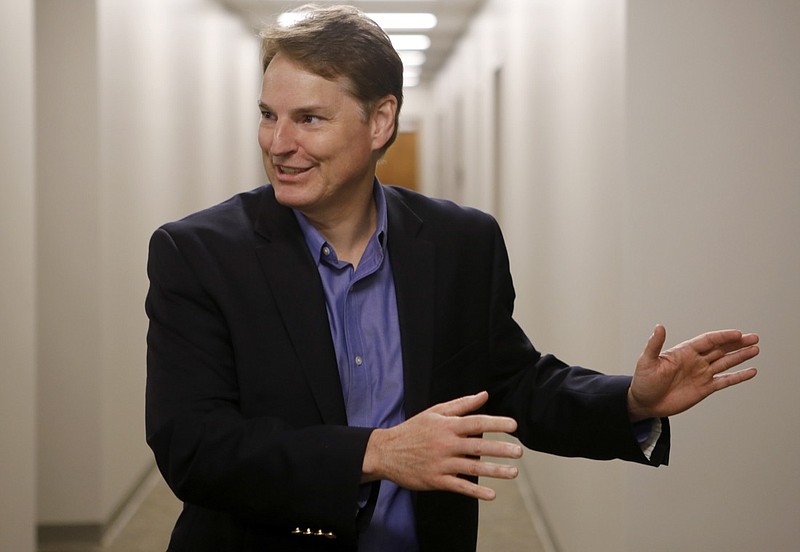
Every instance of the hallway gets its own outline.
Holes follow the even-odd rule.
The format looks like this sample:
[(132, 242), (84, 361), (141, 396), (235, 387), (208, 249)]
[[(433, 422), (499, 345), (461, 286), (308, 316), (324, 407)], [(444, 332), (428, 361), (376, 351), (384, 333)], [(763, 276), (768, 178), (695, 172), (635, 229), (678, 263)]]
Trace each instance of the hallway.
[[(761, 334), (760, 374), (753, 382), (714, 396), (697, 408), (673, 418), (671, 466), (655, 470), (619, 462), (598, 462), (528, 453), (521, 462), (523, 495), (535, 494), (559, 552), (793, 551), (800, 540), (800, 478), (796, 477), (797, 444), (779, 437), (800, 432), (800, 378), (794, 345), (800, 332), (800, 101), (800, 3), (796, 0), (488, 0), (469, 3), (477, 7), (451, 53), (430, 78), (405, 92), (401, 126), (416, 133), (419, 190), (493, 214), (502, 228), (516, 290), (514, 317), (538, 350), (610, 374), (629, 375), (655, 323), (666, 325), (668, 347), (706, 330), (735, 327)], [(256, 136), (261, 77), (257, 33), (223, 0), (6, 0), (0, 3), (0, 180), (0, 255), (4, 281), (0, 289), (0, 442), (0, 551), (36, 552), (38, 531), (105, 533), (154, 460), (143, 438), (148, 240), (156, 227), (265, 183)], [(506, 515), (525, 515), (517, 497), (486, 506), (481, 539), (513, 538)], [(152, 537), (163, 543), (175, 505), (158, 490), (129, 528), (162, 526)]]
[[(180, 511), (180, 504), (158, 474), (152, 474), (145, 486), (147, 491), (134, 515), (119, 530), (118, 534), (103, 548), (72, 547), (47, 547), (40, 552), (154, 552), (166, 550), (170, 531)], [(532, 525), (530, 515), (516, 482), (498, 480), (485, 482), (497, 491), (499, 497), (494, 501), (481, 504), (481, 514), (478, 541), (478, 552), (552, 552), (543, 546)]]

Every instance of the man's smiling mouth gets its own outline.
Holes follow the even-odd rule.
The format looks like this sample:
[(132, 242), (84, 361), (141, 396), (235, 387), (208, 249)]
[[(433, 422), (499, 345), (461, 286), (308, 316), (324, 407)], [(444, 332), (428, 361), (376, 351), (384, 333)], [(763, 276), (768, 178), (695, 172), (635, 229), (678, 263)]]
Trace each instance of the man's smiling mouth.
[(277, 171), (281, 174), (292, 175), (296, 175), (300, 174), (309, 170), (309, 168), (304, 168), (290, 167), (282, 165), (277, 165), (276, 167)]

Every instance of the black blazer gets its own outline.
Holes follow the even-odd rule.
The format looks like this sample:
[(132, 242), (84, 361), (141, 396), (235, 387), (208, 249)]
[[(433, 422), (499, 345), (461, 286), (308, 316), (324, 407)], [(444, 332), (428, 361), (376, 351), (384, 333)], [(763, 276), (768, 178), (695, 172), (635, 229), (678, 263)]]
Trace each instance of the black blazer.
[[(145, 306), (149, 317), (146, 430), (161, 473), (185, 506), (173, 532), (170, 551), (356, 550), (358, 528), (369, 521), (370, 509), (356, 513), (363, 454), (371, 429), (348, 427), (319, 275), (292, 212), (276, 202), (271, 186), (265, 186), (158, 229), (151, 239), (148, 272), (151, 283)], [(652, 460), (647, 462), (633, 436), (625, 408), (629, 377), (601, 375), (538, 353), (512, 319), (514, 294), (506, 251), (498, 225), (486, 214), (398, 188), (385, 187), (388, 211), (388, 246), (395, 281), (403, 355), (406, 417), (410, 417), (431, 405), (485, 389), (491, 394), (486, 412), (514, 417), (519, 423), (518, 437), (529, 448), (561, 455), (605, 459), (618, 458), (656, 465), (667, 461), (669, 434), (668, 422)], [(421, 550), (474, 550), (477, 531), (477, 501), (445, 492), (414, 493)]]

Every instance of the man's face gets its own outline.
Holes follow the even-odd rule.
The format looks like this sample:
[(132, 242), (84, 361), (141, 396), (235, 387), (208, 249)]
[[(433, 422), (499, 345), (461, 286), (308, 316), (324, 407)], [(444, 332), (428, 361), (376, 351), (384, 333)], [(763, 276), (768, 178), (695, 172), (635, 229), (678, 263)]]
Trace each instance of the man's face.
[(375, 131), (374, 117), (365, 118), (360, 104), (347, 90), (342, 80), (332, 81), (310, 72), (289, 58), (279, 53), (270, 63), (264, 74), (262, 91), (259, 104), (262, 114), (259, 130), (259, 142), (267, 175), (274, 188), (279, 203), (299, 210), (313, 219), (346, 216), (352, 207), (363, 201), (363, 194), (371, 192), (376, 160), (375, 151), (383, 145)]

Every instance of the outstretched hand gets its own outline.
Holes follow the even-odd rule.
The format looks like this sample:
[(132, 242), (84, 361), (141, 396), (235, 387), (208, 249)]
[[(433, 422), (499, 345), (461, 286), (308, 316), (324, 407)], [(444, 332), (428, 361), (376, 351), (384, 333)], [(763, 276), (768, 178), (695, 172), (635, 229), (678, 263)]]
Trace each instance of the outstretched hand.
[(750, 379), (756, 375), (756, 369), (751, 367), (740, 371), (729, 373), (724, 372), (753, 358), (759, 353), (758, 343), (759, 339), (756, 334), (744, 334), (738, 330), (724, 330), (705, 333), (677, 345), (666, 351), (661, 351), (666, 339), (666, 330), (660, 323), (655, 329), (637, 363), (632, 382), (628, 392), (628, 407), (631, 420), (636, 421), (648, 418), (670, 416), (687, 410), (715, 392)]
[(363, 463), (363, 482), (388, 479), (405, 488), (413, 490), (446, 490), (485, 500), (495, 499), (495, 490), (457, 476), (461, 474), (467, 475), (511, 479), (518, 475), (517, 467), (484, 461), (479, 457), (518, 458), (522, 455), (521, 445), (478, 437), (485, 432), (514, 432), (517, 426), (515, 420), (505, 417), (471, 414), (488, 401), (488, 395), (485, 391), (475, 395), (458, 398), (448, 402), (435, 405), (393, 428), (373, 430), (369, 440)]

